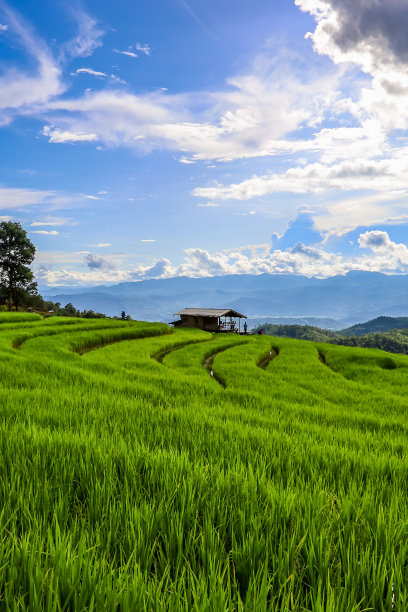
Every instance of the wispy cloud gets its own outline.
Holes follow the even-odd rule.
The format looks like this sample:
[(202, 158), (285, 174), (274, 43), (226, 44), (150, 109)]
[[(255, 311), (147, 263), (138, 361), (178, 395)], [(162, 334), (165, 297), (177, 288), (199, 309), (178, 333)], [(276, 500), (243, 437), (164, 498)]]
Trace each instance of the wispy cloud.
[(137, 58), (139, 55), (136, 51), (145, 55), (150, 56), (151, 54), (151, 47), (147, 44), (142, 45), (139, 41), (134, 45), (129, 45), (127, 50), (120, 50), (115, 48), (112, 50), (116, 53), (124, 55), (133, 58)]
[(43, 230), (34, 230), (36, 231), (31, 231), (32, 234), (37, 234), (53, 236), (59, 235), (59, 232), (55, 230), (49, 230), (51, 231)]
[(126, 84), (126, 81), (113, 74), (108, 74), (100, 71), (96, 71), (92, 69), (88, 68), (80, 68), (75, 71), (75, 72), (70, 74), (73, 76), (81, 74), (85, 74), (96, 77), (97, 78), (103, 78), (110, 79), (114, 81), (119, 83)]
[(8, 30), (8, 25), (2, 24), (0, 24), (0, 33), (3, 32), (4, 32)]
[(28, 74), (15, 67), (5, 70), (0, 78), (0, 108), (7, 112), (0, 121), (3, 125), (12, 119), (17, 109), (24, 109), (25, 112), (37, 104), (46, 102), (53, 97), (62, 93), (65, 89), (61, 79), (61, 70), (45, 43), (36, 35), (30, 25), (16, 12), (9, 7), (5, 2), (0, 2), (0, 14), (6, 16), (11, 35), (16, 37), (30, 56), (37, 62), (37, 74)]
[(218, 42), (222, 42), (210, 28), (199, 18), (195, 12), (188, 3), (187, 0), (178, 0), (180, 5), (187, 11), (192, 18), (200, 27), (204, 31), (212, 38)]
[(146, 55), (151, 55), (151, 49), (149, 45), (148, 44), (140, 45), (142, 44), (138, 42), (137, 44), (136, 42), (135, 49), (138, 51), (145, 54)]
[(92, 17), (80, 8), (76, 7), (71, 9), (71, 14), (73, 18), (77, 23), (78, 31), (77, 35), (71, 40), (64, 44), (62, 52), (64, 56), (68, 55), (72, 57), (89, 57), (95, 50), (103, 45), (102, 40), (101, 41), (104, 32), (98, 25), (97, 20)]
[(91, 195), (80, 193), (80, 195), (84, 198), (92, 200), (102, 200), (103, 198), (97, 196)]
[(72, 219), (63, 217), (47, 217), (47, 218), (41, 221), (34, 221), (29, 225), (32, 227), (58, 226), (71, 225), (73, 224)]
[(113, 49), (114, 52), (120, 54), (134, 58), (136, 58), (139, 56), (135, 52), (127, 50), (128, 51), (122, 51), (117, 49)]
[(152, 243), (157, 241), (154, 239), (141, 239), (140, 242), (145, 243)]
[(95, 244), (91, 244), (90, 247), (99, 248), (105, 248), (110, 247), (113, 245), (110, 243), (99, 243)]
[(82, 74), (82, 73), (91, 75), (97, 77), (101, 77), (108, 78), (109, 75), (103, 72), (92, 70), (94, 69), (84, 68), (79, 68), (81, 69), (77, 69), (75, 73), (72, 74)]

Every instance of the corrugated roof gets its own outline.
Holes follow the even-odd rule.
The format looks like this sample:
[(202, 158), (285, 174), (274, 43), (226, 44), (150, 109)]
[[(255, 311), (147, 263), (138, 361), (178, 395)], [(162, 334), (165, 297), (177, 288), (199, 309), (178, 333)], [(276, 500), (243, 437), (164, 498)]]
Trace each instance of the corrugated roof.
[(220, 317), (227, 316), (243, 318), (247, 318), (246, 316), (239, 313), (233, 310), (229, 309), (223, 309), (201, 308), (186, 308), (178, 312), (174, 313), (174, 316), (179, 315), (179, 316), (184, 315), (196, 316), (211, 317), (217, 318)]

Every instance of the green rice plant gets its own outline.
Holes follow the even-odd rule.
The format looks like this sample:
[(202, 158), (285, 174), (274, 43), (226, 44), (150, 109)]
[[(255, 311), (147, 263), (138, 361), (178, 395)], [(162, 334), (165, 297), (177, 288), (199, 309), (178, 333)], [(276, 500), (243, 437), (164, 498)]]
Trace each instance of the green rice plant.
[(17, 312), (0, 312), (0, 325), (7, 323), (19, 323), (29, 321), (33, 322), (34, 321), (42, 321), (43, 317), (40, 315), (35, 313)]
[[(212, 335), (196, 330), (170, 329), (163, 324), (98, 320), (50, 320), (5, 324), (0, 335), (0, 608), (6, 610), (103, 610), (212, 610), (269, 611), (294, 610), (349, 611), (407, 609), (408, 445), (407, 401), (405, 395), (408, 358), (375, 351), (261, 336)], [(16, 338), (24, 338), (19, 350), (13, 348)], [(225, 388), (210, 376), (211, 368)]]

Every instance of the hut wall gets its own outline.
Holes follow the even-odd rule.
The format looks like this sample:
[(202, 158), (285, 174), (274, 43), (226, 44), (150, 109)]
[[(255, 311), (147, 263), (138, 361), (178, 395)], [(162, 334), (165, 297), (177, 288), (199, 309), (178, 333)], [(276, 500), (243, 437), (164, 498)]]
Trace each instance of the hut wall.
[(196, 317), (185, 315), (181, 315), (181, 324), (179, 324), (183, 327), (193, 328), (200, 327), (198, 323), (198, 319), (202, 319), (202, 317)]
[(209, 331), (218, 331), (219, 329), (218, 318), (212, 317), (206, 317), (203, 322), (204, 324), (203, 329)]

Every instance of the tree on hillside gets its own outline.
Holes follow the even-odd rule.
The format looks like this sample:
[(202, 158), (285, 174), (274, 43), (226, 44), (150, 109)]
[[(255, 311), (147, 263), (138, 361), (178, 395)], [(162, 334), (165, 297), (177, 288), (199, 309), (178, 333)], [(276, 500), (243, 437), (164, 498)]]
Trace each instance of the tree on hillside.
[(10, 311), (13, 303), (16, 311), (21, 298), (25, 295), (31, 295), (35, 293), (37, 285), (33, 280), (33, 274), (29, 266), (35, 257), (36, 247), (28, 238), (26, 232), (18, 222), (0, 222), (0, 286), (3, 299), (8, 302), (8, 307)]

